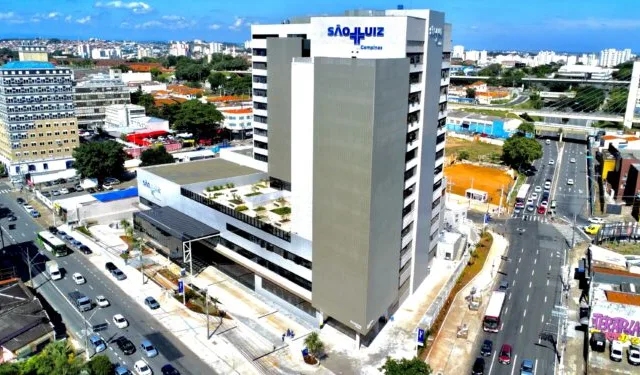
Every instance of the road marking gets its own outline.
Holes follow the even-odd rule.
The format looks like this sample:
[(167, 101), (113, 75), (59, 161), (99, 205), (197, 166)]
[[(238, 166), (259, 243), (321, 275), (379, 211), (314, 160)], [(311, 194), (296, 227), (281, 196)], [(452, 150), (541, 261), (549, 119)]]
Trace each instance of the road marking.
[(501, 323), (500, 330), (501, 332), (503, 329), (504, 323)]
[(514, 279), (513, 285), (515, 288), (516, 282)]
[(541, 321), (543, 324), (544, 320), (544, 313), (541, 318)]
[(539, 249), (536, 250), (536, 255), (540, 254), (539, 253)]
[(21, 233), (22, 238), (23, 237), (26, 237), (24, 233)]
[(508, 311), (508, 307), (506, 307), (505, 310), (504, 314), (505, 312), (505, 316), (506, 315)]
[(528, 303), (529, 299), (529, 293), (526, 297), (526, 300)]
[(518, 262), (519, 264), (521, 261), (521, 257), (519, 257)]
[(89, 287), (92, 291), (94, 288), (90, 285), (89, 286)]
[(537, 258), (535, 258), (534, 261), (534, 265), (537, 264)]
[(533, 269), (531, 275), (533, 276), (535, 272), (535, 269)]
[(511, 292), (509, 292), (508, 299), (509, 301), (511, 298)]
[(519, 333), (522, 333), (523, 331), (523, 325), (521, 325), (520, 328)]
[(549, 280), (546, 281), (546, 286), (550, 285), (549, 284)]
[(529, 287), (530, 289), (532, 287), (532, 283), (530, 280)]
[(527, 310), (525, 309), (523, 313), (523, 317), (526, 317)]
[(534, 374), (537, 373), (537, 367), (538, 361), (536, 358), (534, 366)]
[(549, 265), (548, 269), (550, 272), (551, 268), (551, 265)]
[(547, 296), (545, 296), (544, 301), (546, 304), (547, 300)]
[(511, 375), (515, 374), (514, 373), (517, 362), (517, 355), (518, 357), (517, 353), (514, 358), (514, 361), (512, 363), (512, 368)]
[(521, 250), (521, 253), (525, 252), (524, 251), (523, 247)]
[(492, 370), (495, 360), (497, 351), (494, 351), (491, 362), (490, 369), (489, 367), (489, 372), (487, 373), (491, 374)]
[(519, 270), (517, 267), (515, 273), (518, 274)]

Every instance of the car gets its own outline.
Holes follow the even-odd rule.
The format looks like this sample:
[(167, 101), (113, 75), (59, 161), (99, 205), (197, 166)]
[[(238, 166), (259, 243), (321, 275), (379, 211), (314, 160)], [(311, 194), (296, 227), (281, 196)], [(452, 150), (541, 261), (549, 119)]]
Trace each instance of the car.
[(152, 371), (148, 364), (143, 360), (139, 360), (135, 362), (134, 367), (135, 370), (138, 375), (152, 375)]
[(79, 285), (86, 283), (86, 279), (79, 273), (77, 272), (72, 275), (72, 277), (73, 279), (76, 284)]
[(55, 235), (56, 234), (58, 233), (58, 229), (54, 226), (49, 226), (48, 229), (49, 232)]
[(474, 362), (472, 369), (472, 375), (482, 375), (484, 374), (485, 362), (484, 358), (478, 356)]
[(170, 364), (165, 364), (161, 369), (161, 371), (163, 375), (180, 375), (180, 372), (174, 367)]
[(509, 284), (509, 282), (505, 280), (502, 280), (499, 285), (498, 287), (498, 291), (504, 291), (508, 290)]
[(548, 163), (550, 165), (554, 165), (555, 163), (553, 159), (550, 159)]
[(115, 375), (132, 375), (132, 374), (128, 368), (120, 365), (121, 366), (117, 366), (114, 371)]
[(43, 192), (42, 195), (48, 198), (52, 197), (51, 196), (51, 193), (49, 192)]
[(158, 309), (160, 306), (160, 305), (153, 297), (149, 296), (150, 297), (146, 297), (144, 301), (145, 305), (151, 309), (152, 310)]
[(24, 207), (23, 208), (29, 213), (33, 211), (34, 210), (33, 206), (26, 204), (22, 206)]
[(628, 362), (633, 365), (637, 366), (640, 365), (640, 346), (638, 345), (630, 345), (629, 349), (628, 350)]
[(534, 375), (534, 364), (532, 360), (528, 359), (524, 359), (522, 362), (520, 369), (520, 375)]
[(546, 206), (540, 205), (539, 204), (537, 211), (538, 214), (544, 214), (546, 211)]
[(51, 192), (53, 196), (60, 196), (61, 194), (59, 190), (55, 190)]
[(17, 221), (17, 217), (15, 215), (11, 215), (8, 217), (8, 221), (10, 222)]
[(117, 314), (113, 316), (113, 321), (116, 326), (117, 327), (122, 329), (128, 327), (129, 323), (128, 322), (124, 316), (120, 314)]
[(147, 357), (151, 358), (157, 356), (158, 352), (151, 342), (148, 340), (144, 340), (141, 344), (140, 346), (143, 351)]
[(127, 277), (120, 269), (116, 268), (116, 269), (111, 271), (112, 276), (118, 280), (125, 280)]
[(83, 244), (79, 241), (73, 238), (72, 237), (69, 241), (73, 246), (78, 247), (82, 245)]
[(604, 224), (604, 219), (600, 217), (590, 217), (589, 219), (588, 217), (588, 222), (595, 224)]
[(546, 181), (544, 185), (544, 189), (547, 190), (549, 190), (551, 187), (551, 181)]
[(136, 350), (135, 345), (128, 339), (124, 336), (121, 336), (115, 340), (118, 347), (123, 353), (123, 354), (128, 355), (133, 354)]
[(528, 205), (527, 207), (527, 211), (529, 212), (533, 212), (535, 210), (535, 206), (533, 205)]
[(547, 199), (543, 199), (540, 203), (540, 205), (545, 207), (545, 209), (548, 205), (548, 201)]
[(535, 192), (531, 194), (531, 199), (535, 201), (537, 198), (538, 200), (538, 193)]
[(570, 163), (576, 163), (576, 159), (575, 158), (571, 158), (570, 161)]
[(110, 185), (115, 185), (120, 184), (120, 182), (119, 180), (115, 178), (107, 177), (106, 179), (105, 177), (104, 183)]
[(532, 205), (533, 203), (533, 197), (532, 199), (531, 197), (527, 199), (527, 205)]
[(30, 213), (33, 218), (37, 218), (41, 217), (41, 215), (38, 210), (33, 209)]
[(67, 236), (66, 232), (65, 232), (61, 230), (59, 230), (58, 232), (57, 230), (57, 235), (62, 238), (65, 238)]
[(493, 344), (491, 340), (485, 339), (483, 342), (480, 352), (480, 353), (483, 357), (487, 357), (491, 356)]
[(60, 194), (64, 195), (69, 194), (69, 190), (66, 188), (62, 188), (59, 190)]
[(597, 233), (601, 227), (601, 225), (597, 224), (590, 224), (589, 226), (585, 226), (583, 229), (587, 234), (591, 234), (593, 235), (597, 234)]
[(110, 304), (106, 297), (102, 295), (100, 295), (96, 297), (96, 302), (98, 306), (104, 308), (109, 306)]
[(551, 142), (549, 139), (546, 139), (545, 142), (548, 146)]
[(83, 253), (89, 255), (87, 254), (92, 254), (92, 250), (87, 246), (85, 245), (81, 245), (80, 247), (79, 245), (79, 250)]
[(81, 185), (77, 185), (75, 186), (74, 187), (75, 191), (80, 192), (84, 190), (82, 186)]
[(97, 335), (92, 335), (89, 339), (94, 348), (95, 352), (98, 353), (102, 352), (102, 351), (106, 350), (106, 343)]
[(549, 198), (549, 194), (550, 195), (548, 190), (545, 190), (542, 195), (543, 200), (547, 200)]
[(16, 200), (17, 203), (22, 205), (23, 203), (24, 205), (25, 201), (23, 198), (19, 197)]
[(510, 345), (506, 344), (503, 344), (501, 348), (498, 360), (499, 363), (509, 365), (511, 362), (512, 349)]
[(107, 262), (105, 265), (106, 270), (110, 272), (118, 268), (111, 262)]
[(538, 193), (542, 191), (542, 190), (541, 186), (536, 186), (534, 190), (537, 194)]
[(519, 214), (521, 212), (521, 208), (516, 206), (517, 207), (515, 207), (513, 212), (516, 214)]
[(621, 362), (622, 361), (623, 353), (623, 343), (617, 340), (615, 340), (611, 342), (610, 347), (610, 359), (613, 361), (617, 362)]

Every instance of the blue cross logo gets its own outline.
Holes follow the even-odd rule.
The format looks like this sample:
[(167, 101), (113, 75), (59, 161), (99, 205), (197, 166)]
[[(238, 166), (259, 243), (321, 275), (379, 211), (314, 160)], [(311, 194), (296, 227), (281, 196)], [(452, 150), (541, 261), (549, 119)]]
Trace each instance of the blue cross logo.
[(349, 38), (354, 41), (354, 45), (360, 45), (361, 39), (362, 41), (365, 37), (365, 33), (363, 32), (362, 31), (360, 27), (356, 27), (353, 32), (350, 33)]

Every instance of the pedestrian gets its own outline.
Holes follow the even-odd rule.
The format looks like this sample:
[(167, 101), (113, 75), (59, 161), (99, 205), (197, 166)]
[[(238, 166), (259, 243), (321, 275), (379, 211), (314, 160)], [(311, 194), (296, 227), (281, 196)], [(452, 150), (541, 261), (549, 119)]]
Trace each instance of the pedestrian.
[(282, 336), (282, 340), (284, 343), (285, 339), (285, 333), (283, 333)]

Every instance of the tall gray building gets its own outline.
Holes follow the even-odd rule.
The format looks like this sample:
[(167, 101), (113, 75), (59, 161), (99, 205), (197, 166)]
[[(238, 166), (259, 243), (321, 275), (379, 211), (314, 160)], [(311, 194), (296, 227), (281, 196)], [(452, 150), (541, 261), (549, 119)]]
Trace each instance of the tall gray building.
[(120, 70), (111, 69), (108, 74), (102, 73), (91, 75), (84, 80), (77, 83), (74, 89), (74, 101), (79, 128), (92, 130), (101, 127), (105, 124), (105, 111), (107, 106), (117, 104), (130, 104), (130, 94), (122, 79)]

